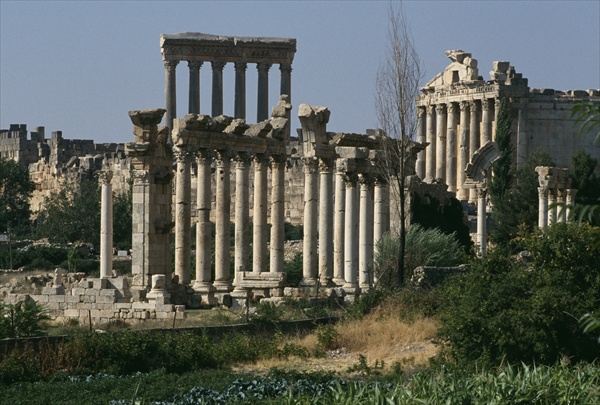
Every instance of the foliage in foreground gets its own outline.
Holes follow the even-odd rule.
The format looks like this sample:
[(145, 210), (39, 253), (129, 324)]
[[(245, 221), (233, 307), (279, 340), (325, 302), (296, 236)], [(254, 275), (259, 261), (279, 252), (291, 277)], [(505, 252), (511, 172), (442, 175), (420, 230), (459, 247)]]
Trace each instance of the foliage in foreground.
[(15, 304), (7, 304), (0, 302), (0, 339), (33, 336), (38, 336), (42, 334), (42, 327), (40, 322), (48, 318), (43, 307), (39, 305), (32, 299), (19, 302)]
[(561, 364), (552, 366), (518, 367), (505, 366), (493, 371), (481, 371), (470, 374), (443, 368), (437, 371), (419, 372), (409, 376), (396, 376), (394, 382), (363, 382), (344, 380), (332, 373), (314, 372), (308, 373), (273, 370), (265, 377), (237, 376), (222, 372), (196, 372), (180, 375), (168, 374), (161, 370), (148, 374), (119, 377), (108, 375), (80, 377), (65, 377), (54, 381), (31, 384), (17, 384), (3, 388), (0, 403), (17, 403), (21, 400), (31, 403), (51, 403), (74, 404), (83, 402), (93, 404), (129, 404), (133, 401), (141, 401), (145, 404), (361, 404), (413, 404), (417, 403), (438, 404), (495, 404), (516, 403), (539, 404), (591, 404), (600, 401), (600, 368), (590, 364), (571, 367)]
[(35, 188), (35, 184), (30, 180), (27, 167), (18, 163), (11, 159), (0, 158), (0, 232), (5, 232), (9, 226), (13, 232), (23, 233), (29, 225), (30, 210), (29, 197)]
[(578, 321), (582, 315), (600, 309), (600, 268), (600, 228), (584, 224), (580, 226), (562, 223), (551, 226), (544, 232), (534, 233), (521, 241), (531, 253), (533, 260), (530, 264), (518, 261), (499, 250), (493, 251), (485, 258), (474, 262), (470, 272), (450, 279), (445, 288), (444, 310), (441, 316), (442, 326), (438, 334), (449, 344), (444, 354), (452, 360), (464, 365), (473, 364), (492, 366), (503, 361), (543, 364), (552, 364), (565, 355), (575, 361), (592, 361), (599, 357), (600, 347), (593, 335), (584, 333)]

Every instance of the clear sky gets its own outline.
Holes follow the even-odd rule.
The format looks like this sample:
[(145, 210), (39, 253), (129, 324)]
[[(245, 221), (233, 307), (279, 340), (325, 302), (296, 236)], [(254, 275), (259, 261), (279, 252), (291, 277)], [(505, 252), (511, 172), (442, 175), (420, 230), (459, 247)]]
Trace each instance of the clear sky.
[[(297, 46), (292, 75), (293, 128), (298, 128), (297, 107), (302, 103), (327, 106), (331, 111), (328, 131), (360, 132), (377, 126), (374, 107), (375, 75), (385, 52), (388, 1), (144, 1), (0, 1), (0, 128), (7, 130), (10, 124), (27, 124), (29, 130), (45, 125), (47, 138), (52, 131), (62, 130), (65, 138), (94, 140), (98, 142), (128, 142), (134, 140), (127, 112), (131, 110), (164, 107), (164, 69), (160, 53), (159, 38), (162, 33), (195, 32), (232, 36), (263, 36), (297, 38)], [(580, 90), (600, 88), (600, 1), (404, 1), (404, 7), (425, 72), (424, 83), (450, 64), (443, 52), (450, 49), (463, 49), (479, 61), (479, 73), (488, 81), (493, 60), (508, 61), (528, 79), (530, 87)], [(187, 113), (187, 63), (180, 63), (177, 72), (177, 116)], [(247, 75), (247, 116), (249, 122), (255, 122), (256, 68), (249, 64)], [(201, 69), (201, 113), (210, 113), (210, 66)], [(233, 67), (228, 65), (225, 70), (224, 114), (233, 115)], [(275, 65), (270, 72), (270, 105), (276, 104), (280, 72)]]

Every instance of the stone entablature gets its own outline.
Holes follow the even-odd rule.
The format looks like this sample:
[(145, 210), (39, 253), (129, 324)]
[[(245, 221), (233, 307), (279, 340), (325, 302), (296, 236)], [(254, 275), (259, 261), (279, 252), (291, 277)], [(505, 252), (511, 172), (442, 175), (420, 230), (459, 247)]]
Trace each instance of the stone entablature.
[(458, 199), (474, 202), (478, 199), (474, 189), (469, 190), (464, 186), (466, 165), (479, 148), (495, 138), (495, 129), (501, 97), (507, 99), (513, 124), (511, 140), (514, 148), (514, 161), (520, 166), (531, 153), (541, 149), (549, 153), (558, 165), (565, 167), (570, 166), (572, 157), (581, 147), (596, 158), (600, 158), (600, 145), (594, 144), (591, 136), (579, 136), (579, 129), (570, 111), (574, 104), (584, 102), (600, 103), (600, 91), (595, 89), (558, 91), (553, 89), (530, 89), (527, 81), (508, 61), (494, 61), (488, 82), (479, 76), (477, 60), (473, 59), (470, 53), (459, 50), (445, 52), (452, 62), (421, 89), (422, 93), (416, 100), (418, 117), (417, 142), (426, 142), (430, 145), (419, 156), (417, 162), (417, 175), (427, 183), (442, 182), (447, 184), (450, 192), (456, 193)]

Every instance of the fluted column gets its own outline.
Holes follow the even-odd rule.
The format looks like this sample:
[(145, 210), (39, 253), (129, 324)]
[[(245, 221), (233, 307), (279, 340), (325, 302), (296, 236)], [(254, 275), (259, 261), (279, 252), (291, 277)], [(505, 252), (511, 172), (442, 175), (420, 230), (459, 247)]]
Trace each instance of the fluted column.
[(189, 88), (188, 111), (189, 113), (200, 114), (200, 69), (203, 63), (204, 62), (198, 61), (188, 61), (189, 73)]
[(179, 61), (173, 60), (164, 60), (165, 74), (165, 103), (166, 105), (165, 124), (169, 129), (173, 129), (173, 120), (176, 116), (176, 68)]
[(480, 146), (484, 146), (487, 142), (492, 140), (492, 123), (494, 111), (494, 99), (484, 99), (480, 102), (482, 103), (482, 126)]
[(374, 246), (381, 240), (383, 236), (388, 229), (387, 217), (386, 213), (389, 209), (389, 195), (388, 197), (389, 189), (387, 183), (382, 176), (376, 176), (374, 180), (374, 205), (373, 209), (374, 213), (373, 215), (374, 221), (373, 238)]
[[(473, 100), (470, 105), (470, 133), (469, 156), (469, 163), (471, 160), (473, 155), (480, 147), (479, 143), (480, 139), (480, 125), (479, 121), (480, 109), (480, 105), (477, 100)], [(477, 194), (475, 189), (470, 189), (469, 201), (473, 202), (477, 200)]]
[(373, 256), (373, 198), (372, 191), (373, 178), (368, 174), (359, 174), (360, 190), (359, 219), (359, 229), (358, 233), (359, 241), (359, 266), (358, 270), (359, 276), (359, 286), (362, 291), (367, 290), (372, 286), (373, 278), (372, 272)]
[(175, 146), (174, 151), (174, 155), (177, 163), (176, 174), (175, 219), (175, 273), (178, 278), (180, 284), (189, 284), (191, 279), (190, 275), (191, 257), (191, 241), (190, 237), (191, 219), (191, 184), (190, 161), (191, 154), (189, 149)]
[(268, 228), (267, 215), (267, 203), (268, 205), (267, 192), (268, 186), (267, 184), (268, 156), (263, 154), (257, 154), (254, 158), (254, 199), (253, 208), (254, 212), (253, 217), (253, 273), (260, 273), (266, 270), (266, 262), (268, 253), (267, 246), (267, 232)]
[(348, 173), (346, 177), (346, 197), (345, 220), (345, 241), (344, 239), (345, 251), (344, 255), (345, 261), (345, 283), (343, 287), (348, 293), (352, 294), (358, 291), (358, 250), (359, 246), (358, 233), (358, 201), (357, 184), (358, 178), (356, 173)]
[(479, 252), (481, 256), (486, 256), (487, 235), (486, 222), (487, 218), (486, 213), (486, 201), (487, 189), (483, 187), (480, 188), (476, 188), (477, 194), (477, 203), (478, 201), (477, 210), (477, 243), (479, 248)]
[(317, 222), (318, 216), (318, 159), (314, 158), (304, 158), (305, 185), (304, 194), (304, 224), (303, 247), (303, 276), (302, 285), (313, 285), (316, 281), (316, 274), (318, 263), (317, 241), (318, 233), (318, 226)]
[(269, 90), (268, 81), (268, 74), (271, 64), (266, 62), (257, 63), (258, 77), (257, 102), (257, 122), (263, 121), (269, 118), (268, 101), (268, 94)]
[(233, 285), (237, 286), (238, 280), (238, 272), (244, 272), (249, 271), (250, 244), (249, 209), (249, 172), (250, 158), (244, 151), (237, 154), (235, 162), (236, 176), (235, 201), (235, 234), (234, 236), (235, 244), (234, 265), (236, 278)]
[(318, 248), (319, 253), (318, 266), (318, 273), (322, 284), (327, 285), (333, 278), (333, 177), (333, 160), (329, 159), (321, 159), (319, 163), (320, 173), (319, 209)]
[(284, 245), (285, 201), (285, 173), (286, 155), (277, 155), (271, 157), (271, 174), (272, 179), (271, 194), (271, 228), (270, 251), (270, 273), (279, 273), (284, 271)]
[(335, 186), (334, 215), (333, 222), (334, 220), (333, 250), (334, 254), (333, 271), (333, 283), (337, 286), (341, 286), (345, 284), (345, 277), (344, 273), (345, 269), (344, 256), (345, 204), (345, 173), (339, 158), (336, 163), (336, 177)]
[(218, 292), (228, 292), (230, 288), (229, 275), (230, 277), (230, 203), (230, 163), (231, 155), (229, 151), (225, 150), (221, 150), (217, 152), (216, 168), (216, 205), (215, 228), (215, 279), (214, 286)]
[(426, 131), (426, 140), (429, 144), (425, 150), (426, 154), (426, 167), (425, 182), (430, 183), (435, 180), (436, 173), (436, 126), (435, 107), (436, 106), (432, 105), (427, 106)]
[[(416, 141), (420, 143), (426, 143), (426, 108), (421, 106), (422, 107), (417, 107), (417, 128)], [(426, 168), (425, 163), (425, 152), (424, 150), (417, 153), (416, 169), (416, 173), (422, 181), (425, 179)]]
[(197, 213), (196, 236), (196, 278), (193, 287), (195, 291), (204, 292), (212, 289), (211, 272), (212, 245), (211, 247), (212, 225), (210, 220), (211, 204), (211, 174), (212, 152), (205, 149), (201, 149), (196, 156), (197, 170)]
[(457, 199), (462, 200), (468, 200), (468, 190), (463, 187), (466, 180), (466, 175), (465, 171), (467, 163), (469, 163), (469, 137), (470, 115), (470, 107), (469, 103), (465, 101), (460, 101), (460, 126), (459, 149), (457, 168)]
[(218, 116), (223, 114), (223, 70), (227, 62), (215, 61), (211, 62), (212, 70), (212, 116)]
[(527, 121), (527, 114), (526, 114), (528, 102), (525, 100), (521, 100), (518, 107), (518, 115), (517, 146), (517, 167), (519, 167), (527, 161), (528, 138), (526, 125)]
[(457, 192), (457, 184), (456, 180), (457, 172), (457, 163), (456, 140), (457, 112), (457, 107), (456, 103), (449, 103), (447, 109), (447, 133), (446, 156), (446, 183), (448, 186), (448, 191), (453, 192)]
[(112, 277), (112, 266), (113, 234), (113, 206), (111, 181), (113, 176), (113, 172), (109, 170), (104, 170), (99, 173), (99, 178), (101, 185), (101, 203), (100, 260), (100, 278), (108, 278)]
[(554, 205), (556, 202), (556, 189), (552, 188), (549, 188), (548, 193), (548, 222), (547, 220), (548, 225), (550, 225), (556, 223), (557, 218), (556, 211), (556, 206)]
[(545, 229), (548, 224), (548, 187), (539, 186), (538, 189), (539, 202), (538, 207), (539, 212), (538, 215), (538, 227), (541, 229)]
[(439, 178), (445, 182), (446, 178), (446, 141), (447, 119), (446, 104), (440, 104), (436, 106), (437, 114), (436, 125), (437, 139), (436, 149), (436, 179)]
[(244, 119), (246, 118), (246, 74), (247, 64), (243, 62), (235, 62), (235, 98), (234, 113), (234, 117)]

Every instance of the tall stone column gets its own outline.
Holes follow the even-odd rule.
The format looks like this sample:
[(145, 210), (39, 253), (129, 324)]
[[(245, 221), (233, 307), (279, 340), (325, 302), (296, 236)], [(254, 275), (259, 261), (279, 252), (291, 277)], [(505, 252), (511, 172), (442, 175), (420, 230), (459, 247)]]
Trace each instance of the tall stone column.
[(216, 291), (220, 293), (229, 292), (231, 288), (229, 280), (230, 272), (230, 177), (231, 152), (227, 150), (217, 150), (216, 171), (216, 205), (215, 228), (215, 279), (214, 284)]
[[(288, 94), (287, 102), (291, 104), (291, 76), (292, 68), (291, 64), (286, 63), (282, 63), (279, 68), (281, 73), (280, 84), (280, 95)], [(286, 127), (286, 133), (285, 138), (289, 142), (290, 136), (291, 125), (288, 124)], [(289, 119), (289, 115), (287, 118)]]
[(569, 222), (573, 221), (573, 210), (575, 198), (578, 190), (576, 189), (566, 189), (566, 220)]
[(437, 114), (436, 128), (437, 130), (436, 161), (436, 179), (439, 178), (445, 182), (446, 178), (446, 145), (447, 115), (446, 104), (440, 104), (436, 106)]
[(373, 209), (374, 213), (373, 215), (374, 219), (373, 240), (375, 245), (381, 240), (387, 230), (386, 221), (386, 205), (389, 205), (389, 200), (386, 199), (386, 195), (388, 190), (387, 184), (383, 176), (375, 176), (374, 181), (374, 205)]
[(484, 146), (487, 142), (492, 140), (492, 126), (494, 103), (494, 99), (490, 99), (486, 98), (481, 100), (482, 108), (482, 126), (480, 146)]
[(459, 152), (457, 166), (457, 199), (464, 201), (468, 199), (468, 190), (464, 186), (466, 179), (465, 169), (470, 160), (469, 147), (469, 137), (470, 115), (470, 104), (465, 101), (460, 101), (460, 127), (459, 148)]
[(477, 210), (477, 243), (479, 248), (479, 252), (481, 256), (486, 256), (487, 239), (487, 235), (486, 222), (487, 218), (486, 213), (486, 201), (487, 189), (484, 187), (476, 188), (478, 201)]
[(304, 194), (304, 224), (303, 247), (303, 276), (302, 285), (314, 285), (316, 282), (316, 275), (318, 263), (317, 241), (318, 235), (318, 226), (317, 222), (318, 216), (318, 202), (319, 198), (318, 191), (318, 158), (304, 158), (305, 185)]
[(358, 250), (359, 246), (358, 233), (358, 199), (357, 186), (358, 178), (356, 173), (347, 173), (346, 180), (346, 197), (345, 220), (345, 238), (344, 242), (345, 250), (344, 256), (345, 260), (345, 283), (343, 287), (348, 294), (354, 294), (358, 292)]
[(268, 81), (268, 74), (271, 64), (267, 62), (261, 62), (257, 64), (258, 76), (257, 103), (257, 122), (263, 121), (269, 118), (268, 95), (269, 90)]
[(217, 61), (211, 62), (212, 70), (212, 116), (218, 116), (223, 114), (223, 70), (227, 62)]
[(177, 163), (176, 174), (175, 219), (175, 273), (178, 278), (180, 284), (189, 284), (191, 279), (190, 275), (191, 259), (191, 188), (191, 182), (190, 163), (191, 153), (189, 148), (174, 146), (174, 154)]
[(320, 169), (319, 215), (318, 242), (319, 257), (318, 262), (318, 271), (319, 277), (323, 285), (328, 285), (333, 278), (333, 205), (334, 201), (333, 196), (333, 159), (320, 159), (319, 165)]
[(426, 133), (426, 140), (429, 144), (425, 150), (426, 154), (426, 169), (425, 182), (430, 183), (435, 180), (436, 172), (436, 126), (435, 107), (436, 106), (432, 105), (427, 106)]
[(246, 74), (247, 64), (244, 62), (235, 62), (235, 98), (234, 113), (234, 117), (244, 119), (246, 118)]
[(557, 199), (556, 191), (557, 190), (553, 188), (549, 188), (548, 193), (548, 207), (549, 205), (548, 212), (548, 225), (550, 225), (556, 223), (557, 217), (556, 212), (556, 208), (555, 204)]
[(192, 114), (200, 114), (200, 69), (203, 63), (202, 61), (188, 61), (189, 73), (189, 87), (188, 112)]
[(345, 283), (344, 241), (345, 219), (345, 174), (341, 159), (338, 159), (336, 163), (335, 199), (334, 202), (334, 228), (333, 243), (334, 258), (333, 267), (333, 283), (337, 286), (342, 287)]
[(271, 230), (270, 253), (270, 273), (280, 273), (284, 271), (284, 245), (285, 201), (285, 173), (286, 155), (277, 155), (271, 157), (271, 171), (272, 175), (271, 198)]
[(254, 188), (253, 241), (253, 273), (260, 273), (266, 271), (267, 255), (268, 255), (267, 244), (267, 232), (268, 228), (267, 215), (267, 192), (268, 188), (267, 179), (268, 161), (269, 157), (263, 154), (258, 154), (254, 156)]
[(113, 256), (112, 252), (113, 248), (113, 206), (111, 181), (113, 174), (113, 172), (109, 170), (104, 170), (99, 173), (99, 178), (101, 185), (101, 222), (100, 255), (100, 278), (108, 278), (112, 277), (112, 260)]
[[(479, 143), (480, 139), (480, 122), (479, 124), (480, 106), (479, 101), (473, 99), (470, 106), (470, 133), (469, 156), (469, 163), (471, 160), (473, 155), (480, 147)], [(474, 203), (477, 199), (477, 193), (475, 189), (470, 189), (469, 201)]]
[(447, 109), (448, 113), (447, 124), (447, 133), (446, 158), (446, 183), (448, 186), (448, 191), (453, 192), (457, 192), (457, 163), (456, 140), (457, 112), (457, 107), (456, 103), (449, 103)]
[(539, 186), (538, 189), (539, 201), (538, 208), (539, 212), (538, 215), (538, 227), (541, 229), (545, 229), (548, 224), (548, 187)]
[[(416, 141), (420, 143), (426, 143), (426, 108), (421, 106), (417, 108), (417, 130)], [(424, 151), (419, 152), (417, 156), (416, 167), (416, 174), (421, 180), (425, 179), (426, 172), (425, 157), (426, 152)]]
[(213, 289), (211, 278), (212, 240), (212, 224), (210, 220), (211, 204), (211, 167), (213, 155), (212, 152), (206, 149), (200, 149), (196, 157), (197, 167), (197, 213), (196, 236), (196, 278), (194, 282), (193, 289), (198, 292), (203, 293), (210, 293)]
[(239, 152), (236, 158), (236, 176), (235, 199), (235, 247), (234, 266), (236, 274), (236, 280), (233, 285), (237, 286), (237, 273), (249, 271), (250, 243), (249, 196), (249, 175), (250, 157), (244, 152)]
[(374, 277), (372, 273), (373, 265), (373, 203), (372, 186), (373, 180), (371, 175), (367, 174), (359, 174), (360, 190), (359, 219), (359, 229), (358, 233), (359, 243), (359, 266), (358, 270), (359, 278), (359, 285), (361, 291), (368, 290), (372, 285)]
[(517, 146), (517, 168), (524, 164), (526, 160), (528, 155), (527, 151), (528, 143), (528, 137), (526, 125), (527, 121), (527, 108), (528, 102), (525, 100), (521, 100), (518, 107), (518, 115)]
[[(165, 102), (166, 106), (165, 125), (169, 130), (173, 130), (173, 120), (176, 116), (176, 68), (179, 61), (175, 60), (164, 60), (165, 74)], [(170, 133), (169, 138), (170, 140)]]

